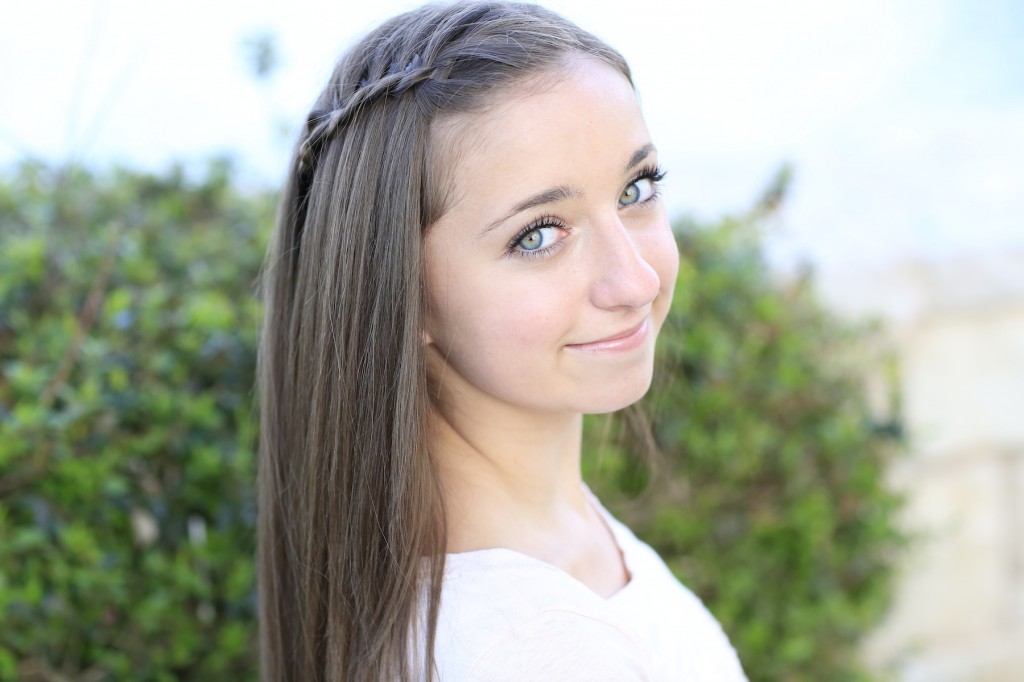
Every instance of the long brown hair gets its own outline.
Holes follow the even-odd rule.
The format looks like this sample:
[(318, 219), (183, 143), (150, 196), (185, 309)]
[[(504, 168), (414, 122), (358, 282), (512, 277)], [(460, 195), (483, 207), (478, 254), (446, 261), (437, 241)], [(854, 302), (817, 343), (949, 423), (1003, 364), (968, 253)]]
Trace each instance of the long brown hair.
[(534, 5), (497, 2), (468, 2), (424, 7), (391, 19), (362, 39), (344, 55), (309, 116), (292, 161), (264, 271), (265, 316), (259, 362), (261, 425), (259, 472), (259, 587), (262, 679), (266, 681), (426, 679), (433, 668), (433, 646), (444, 565), (446, 534), (439, 484), (428, 451), (427, 417), (429, 408), (422, 335), (421, 237), (444, 210), (446, 190), (434, 126), (440, 121), (481, 110), (496, 93), (532, 75), (556, 71), (572, 55), (583, 54), (608, 63), (629, 78), (628, 66), (614, 50), (559, 16)]

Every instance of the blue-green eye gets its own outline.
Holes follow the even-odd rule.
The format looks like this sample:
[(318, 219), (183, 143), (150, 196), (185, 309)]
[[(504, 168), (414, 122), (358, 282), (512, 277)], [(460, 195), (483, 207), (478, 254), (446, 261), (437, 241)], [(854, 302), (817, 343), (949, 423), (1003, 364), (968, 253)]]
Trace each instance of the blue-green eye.
[(619, 201), (620, 206), (627, 206), (642, 203), (655, 195), (655, 180), (650, 177), (641, 177), (627, 185), (620, 196)]
[(557, 217), (546, 216), (531, 223), (518, 232), (509, 242), (505, 250), (505, 255), (509, 257), (516, 256), (524, 258), (542, 258), (552, 254), (565, 242), (572, 229)]
[(626, 186), (618, 200), (619, 206), (624, 207), (643, 204), (656, 198), (659, 194), (658, 185), (665, 177), (665, 172), (662, 168), (652, 165), (640, 170)]
[(550, 246), (557, 241), (559, 228), (549, 226), (533, 228), (520, 238), (516, 245), (523, 251), (536, 251), (541, 250)]

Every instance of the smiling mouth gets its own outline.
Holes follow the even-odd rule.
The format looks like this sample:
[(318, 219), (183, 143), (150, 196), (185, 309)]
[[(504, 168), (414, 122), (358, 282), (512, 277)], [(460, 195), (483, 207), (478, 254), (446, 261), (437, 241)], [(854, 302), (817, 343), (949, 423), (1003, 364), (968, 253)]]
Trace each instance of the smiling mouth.
[(565, 348), (586, 352), (610, 352), (631, 350), (642, 344), (649, 334), (650, 330), (650, 318), (646, 317), (638, 325), (619, 334), (592, 342), (577, 344), (568, 344)]

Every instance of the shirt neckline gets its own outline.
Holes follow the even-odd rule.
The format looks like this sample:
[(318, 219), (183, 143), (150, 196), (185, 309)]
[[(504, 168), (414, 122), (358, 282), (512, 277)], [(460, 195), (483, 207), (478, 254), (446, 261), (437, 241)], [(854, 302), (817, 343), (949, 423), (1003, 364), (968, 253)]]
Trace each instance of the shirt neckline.
[(479, 563), (481, 559), (488, 565), (504, 563), (509, 560), (554, 572), (584, 589), (598, 599), (608, 602), (620, 600), (623, 594), (630, 592), (637, 578), (632, 552), (629, 551), (631, 544), (616, 521), (591, 491), (587, 485), (583, 483), (583, 491), (588, 501), (597, 512), (609, 532), (618, 551), (628, 577), (627, 582), (615, 592), (607, 596), (602, 595), (560, 567), (538, 558), (510, 548), (500, 547), (472, 550), (446, 554), (446, 563), (456, 569), (466, 568), (467, 564)]

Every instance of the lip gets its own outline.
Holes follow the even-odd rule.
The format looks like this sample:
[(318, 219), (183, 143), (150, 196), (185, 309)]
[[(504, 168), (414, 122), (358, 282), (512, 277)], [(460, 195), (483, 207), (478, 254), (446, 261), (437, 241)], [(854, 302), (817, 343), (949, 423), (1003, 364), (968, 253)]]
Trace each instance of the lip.
[(646, 339), (649, 334), (650, 326), (649, 317), (645, 317), (639, 324), (620, 333), (597, 341), (578, 344), (569, 344), (565, 347), (575, 350), (586, 352), (619, 352), (631, 350), (641, 345)]

